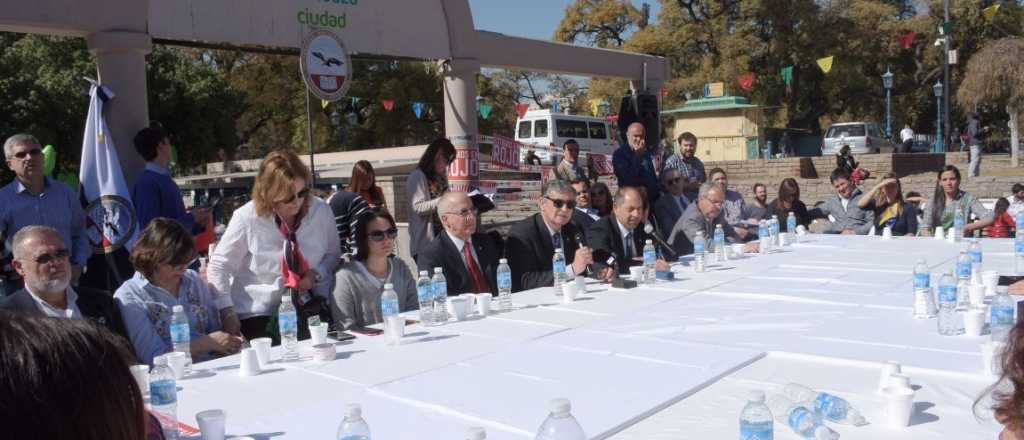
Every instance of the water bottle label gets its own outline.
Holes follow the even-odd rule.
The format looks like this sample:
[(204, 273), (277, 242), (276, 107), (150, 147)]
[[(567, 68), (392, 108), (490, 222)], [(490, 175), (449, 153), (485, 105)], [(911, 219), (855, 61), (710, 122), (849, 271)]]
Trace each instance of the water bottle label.
[(553, 263), (553, 273), (557, 275), (560, 274), (565, 274), (566, 270), (566, 266), (564, 261), (557, 261)]
[(643, 254), (645, 264), (653, 264), (656, 260), (656, 252), (653, 249), (644, 251), (644, 256)]
[(804, 421), (810, 418), (813, 425), (814, 413), (803, 407), (795, 407), (790, 413), (788, 419), (788, 424), (795, 432), (801, 432), (801, 428)]
[(939, 302), (957, 302), (957, 286), (941, 286), (939, 289)]
[(958, 215), (954, 219), (954, 227), (959, 229), (963, 227), (965, 222), (963, 217)]
[(749, 423), (741, 422), (740, 429), (740, 440), (773, 440), (773, 427), (772, 422), (759, 423)]
[(162, 380), (158, 381), (150, 381), (150, 398), (152, 406), (160, 406), (174, 404), (176, 403), (176, 382), (173, 380)]
[(281, 313), (278, 318), (279, 324), (279, 330), (281, 334), (283, 334), (297, 331), (297, 317), (295, 313)]
[(836, 397), (826, 393), (819, 393), (814, 402), (814, 410), (824, 415), (828, 415), (829, 411), (836, 399)]
[(447, 281), (443, 282), (434, 282), (432, 288), (433, 292), (436, 297), (447, 297)]
[[(1016, 240), (1015, 245), (1015, 250), (1017, 254), (1024, 254), (1024, 240)], [(1024, 215), (1021, 216), (1024, 217)]]
[(697, 253), (704, 253), (705, 251), (705, 243), (701, 242), (698, 242), (694, 244), (694, 252)]
[(398, 300), (391, 299), (393, 300), (382, 301), (382, 312), (383, 316), (387, 316), (396, 315), (400, 313)]
[(997, 306), (991, 307), (990, 318), (990, 325), (995, 326), (1012, 326), (1014, 323), (1014, 308), (1011, 306)]
[(417, 292), (419, 301), (427, 301), (433, 299), (433, 290), (429, 284), (427, 285), (421, 285), (417, 286)]
[(969, 257), (970, 256), (973, 263), (982, 263), (982, 252), (980, 251), (973, 251), (968, 253)]
[(497, 275), (497, 282), (499, 290), (511, 289), (511, 272), (499, 272)]
[(930, 286), (930, 275), (925, 273), (920, 274), (914, 274), (914, 289), (928, 289)]
[(177, 324), (170, 324), (170, 330), (171, 340), (173, 344), (187, 343), (190, 340), (189, 327), (187, 323), (179, 323)]
[(971, 262), (966, 262), (964, 263), (957, 263), (956, 270), (958, 278), (969, 278), (971, 275)]

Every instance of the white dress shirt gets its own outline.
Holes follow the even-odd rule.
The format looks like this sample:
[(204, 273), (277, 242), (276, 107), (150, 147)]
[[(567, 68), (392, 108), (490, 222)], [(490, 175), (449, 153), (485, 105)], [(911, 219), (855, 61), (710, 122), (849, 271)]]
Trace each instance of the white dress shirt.
[(469, 268), (467, 260), (465, 261), (463, 248), (466, 244), (470, 244), (471, 253), (476, 263), (478, 268), (480, 268), (482, 274), (483, 269), (480, 264), (479, 259), (474, 247), (471, 245), (471, 241), (465, 241), (455, 236), (450, 233), (445, 234), (450, 238), (453, 244), (454, 244), (460, 255), (460, 258), (466, 266), (467, 272), (469, 272)]
[(66, 298), (66, 309), (59, 309), (48, 303), (34, 293), (27, 283), (24, 287), (25, 291), (29, 293), (30, 297), (36, 302), (37, 306), (42, 313), (48, 317), (72, 319), (82, 319), (83, 315), (77, 306), (78, 295), (70, 286), (66, 288), (65, 292)]

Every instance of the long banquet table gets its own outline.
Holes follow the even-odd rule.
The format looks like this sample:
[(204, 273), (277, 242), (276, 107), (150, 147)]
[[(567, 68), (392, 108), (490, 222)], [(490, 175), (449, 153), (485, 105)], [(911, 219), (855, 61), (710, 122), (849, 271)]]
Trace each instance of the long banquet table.
[[(568, 397), (588, 436), (595, 439), (732, 439), (738, 434), (738, 417), (749, 389), (775, 391), (792, 381), (843, 396), (864, 413), (871, 424), (860, 427), (829, 425), (845, 439), (911, 438), (994, 439), (1001, 428), (983, 407), (974, 415), (973, 402), (996, 378), (982, 372), (980, 346), (988, 337), (938, 336), (935, 320), (912, 319), (911, 271), (918, 258), (926, 258), (936, 284), (941, 270), (948, 271), (965, 245), (929, 239), (814, 235), (771, 255), (752, 255), (714, 265), (700, 275), (684, 267), (678, 280), (625, 290), (591, 282), (586, 293), (570, 304), (561, 304), (549, 287), (513, 294), (516, 310), (434, 327), (409, 326), (401, 346), (387, 346), (383, 338), (362, 336), (337, 344), (337, 358), (331, 362), (312, 361), (309, 342), (300, 343), (301, 359), (295, 362), (272, 362), (262, 375), (239, 377), (237, 355), (195, 364), (196, 373), (179, 381), (179, 418), (195, 427), (195, 412), (215, 407), (228, 411), (227, 433), (277, 439), (326, 439), (334, 436), (346, 403), (359, 402), (376, 439), (462, 439), (468, 426), (484, 426), (490, 439), (529, 439), (546, 416), (546, 402), (553, 397)], [(900, 362), (916, 390), (915, 413), (908, 429), (885, 427), (876, 388), (881, 365), (887, 361)], [(1007, 273), (1014, 271), (1011, 240), (985, 239), (984, 267)], [(776, 439), (798, 439), (796, 435), (776, 423)]]

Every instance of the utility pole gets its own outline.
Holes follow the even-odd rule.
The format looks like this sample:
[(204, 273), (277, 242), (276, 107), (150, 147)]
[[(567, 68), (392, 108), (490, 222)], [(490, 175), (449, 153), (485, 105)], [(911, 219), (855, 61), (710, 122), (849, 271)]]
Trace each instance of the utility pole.
[[(950, 0), (944, 0), (944, 20), (943, 24), (944, 36), (943, 71), (943, 80), (942, 82), (946, 89), (942, 99), (943, 112), (945, 116), (945, 125), (944, 136), (950, 136), (952, 132), (951, 129), (951, 116), (949, 104), (950, 96), (953, 92), (952, 84), (950, 80), (950, 61), (949, 56), (951, 48), (952, 26), (948, 25), (950, 22)], [(947, 142), (942, 143), (947, 145)]]

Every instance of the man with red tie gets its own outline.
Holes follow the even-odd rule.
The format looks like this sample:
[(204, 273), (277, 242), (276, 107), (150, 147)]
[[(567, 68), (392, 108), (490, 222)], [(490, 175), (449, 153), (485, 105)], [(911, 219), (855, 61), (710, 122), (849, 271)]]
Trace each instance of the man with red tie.
[(432, 271), (436, 267), (441, 267), (447, 281), (449, 295), (456, 295), (464, 293), (483, 293), (488, 292), (497, 295), (496, 272), (499, 258), (496, 246), (488, 235), (476, 232), (478, 219), (476, 210), (466, 193), (450, 192), (442, 196), (437, 207), (437, 211), (445, 231), (435, 237), (417, 256), (417, 269)]

